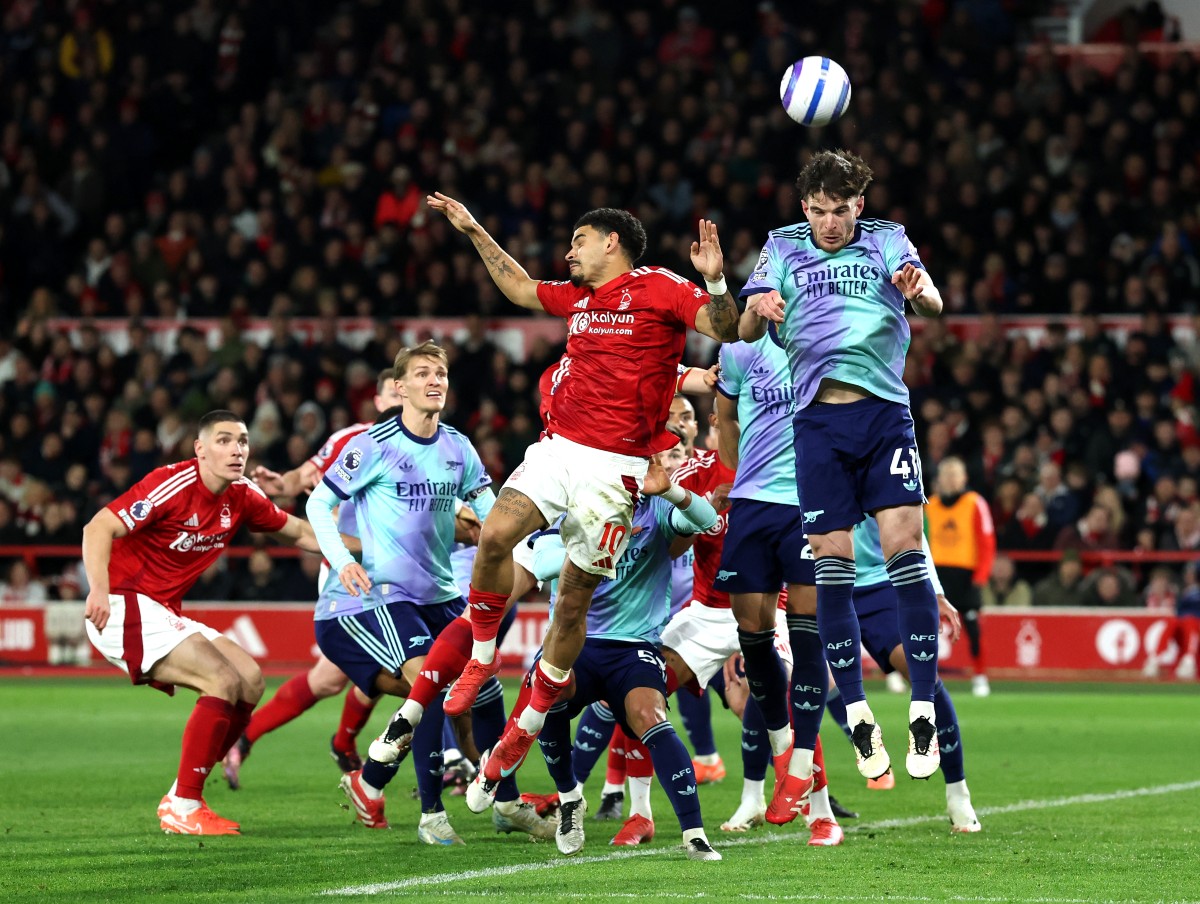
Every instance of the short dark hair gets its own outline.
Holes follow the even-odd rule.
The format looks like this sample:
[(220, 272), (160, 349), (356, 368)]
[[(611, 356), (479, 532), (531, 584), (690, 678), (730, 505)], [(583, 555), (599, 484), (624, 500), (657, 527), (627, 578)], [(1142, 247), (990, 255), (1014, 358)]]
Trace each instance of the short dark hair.
[(873, 178), (872, 170), (862, 158), (848, 151), (840, 149), (835, 151), (821, 151), (815, 154), (800, 172), (796, 185), (802, 200), (823, 193), (830, 199), (843, 200), (863, 194)]
[(225, 409), (217, 409), (209, 412), (202, 416), (198, 424), (197, 431), (197, 435), (202, 435), (206, 432), (214, 425), (218, 423), (234, 423), (245, 424), (245, 420), (240, 416), (231, 410)]
[(620, 244), (631, 264), (640, 259), (645, 252), (647, 245), (647, 237), (643, 226), (637, 218), (627, 211), (613, 208), (598, 208), (585, 213), (575, 224), (573, 231), (585, 226), (589, 226), (596, 229), (605, 235), (616, 233)]
[(395, 367), (390, 367), (381, 370), (377, 377), (377, 394), (382, 394), (395, 379)]

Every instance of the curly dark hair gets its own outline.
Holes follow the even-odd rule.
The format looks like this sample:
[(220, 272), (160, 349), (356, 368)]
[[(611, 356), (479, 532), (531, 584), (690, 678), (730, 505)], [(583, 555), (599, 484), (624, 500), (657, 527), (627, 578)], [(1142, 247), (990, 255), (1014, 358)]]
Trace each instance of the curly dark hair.
[(641, 258), (647, 248), (647, 237), (643, 226), (639, 220), (627, 211), (613, 208), (598, 208), (590, 211), (581, 216), (574, 226), (574, 231), (584, 226), (593, 227), (605, 235), (616, 233), (621, 246), (632, 265)]
[(843, 200), (863, 194), (873, 178), (872, 170), (862, 158), (848, 151), (840, 149), (835, 151), (820, 151), (803, 167), (796, 182), (802, 200), (823, 193), (830, 199)]

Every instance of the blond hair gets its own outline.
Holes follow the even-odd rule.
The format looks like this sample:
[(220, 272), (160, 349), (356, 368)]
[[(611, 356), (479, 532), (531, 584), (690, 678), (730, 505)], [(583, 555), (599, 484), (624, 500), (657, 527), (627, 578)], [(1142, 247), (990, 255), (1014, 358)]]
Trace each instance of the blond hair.
[(444, 348), (431, 341), (427, 340), (416, 346), (402, 348), (394, 360), (394, 378), (398, 380), (403, 378), (412, 359), (420, 357), (436, 359), (448, 366), (448, 355)]

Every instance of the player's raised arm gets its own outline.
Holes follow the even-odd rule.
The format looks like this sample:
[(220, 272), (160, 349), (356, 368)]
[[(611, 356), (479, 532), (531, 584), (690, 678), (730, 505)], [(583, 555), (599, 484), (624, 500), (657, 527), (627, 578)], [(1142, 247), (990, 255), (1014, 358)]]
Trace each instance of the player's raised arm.
[(443, 214), (455, 228), (470, 239), (486, 265), (491, 276), (498, 287), (508, 299), (519, 306), (533, 310), (544, 309), (537, 295), (538, 281), (531, 278), (515, 259), (505, 252), (478, 222), (463, 204), (438, 192), (426, 197), (430, 208)]
[(691, 262), (704, 278), (711, 300), (697, 312), (696, 331), (722, 342), (733, 342), (739, 339), (738, 331), (739, 311), (734, 298), (728, 289), (723, 273), (723, 255), (719, 242), (717, 225), (709, 220), (699, 220), (699, 240), (691, 244)]

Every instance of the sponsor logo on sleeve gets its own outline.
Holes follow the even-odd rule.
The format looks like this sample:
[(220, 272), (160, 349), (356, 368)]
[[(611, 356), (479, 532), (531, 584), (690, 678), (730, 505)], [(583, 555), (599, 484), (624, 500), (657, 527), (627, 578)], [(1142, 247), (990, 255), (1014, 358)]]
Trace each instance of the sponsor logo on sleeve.
[(351, 481), (352, 477), (339, 463), (332, 468), (334, 475), (345, 481)]
[(149, 500), (144, 499), (135, 502), (129, 508), (129, 513), (133, 520), (139, 522), (145, 520), (151, 512), (153, 505)]
[(134, 521), (126, 509), (121, 509), (118, 513), (118, 515), (128, 528), (132, 530), (136, 526)]

